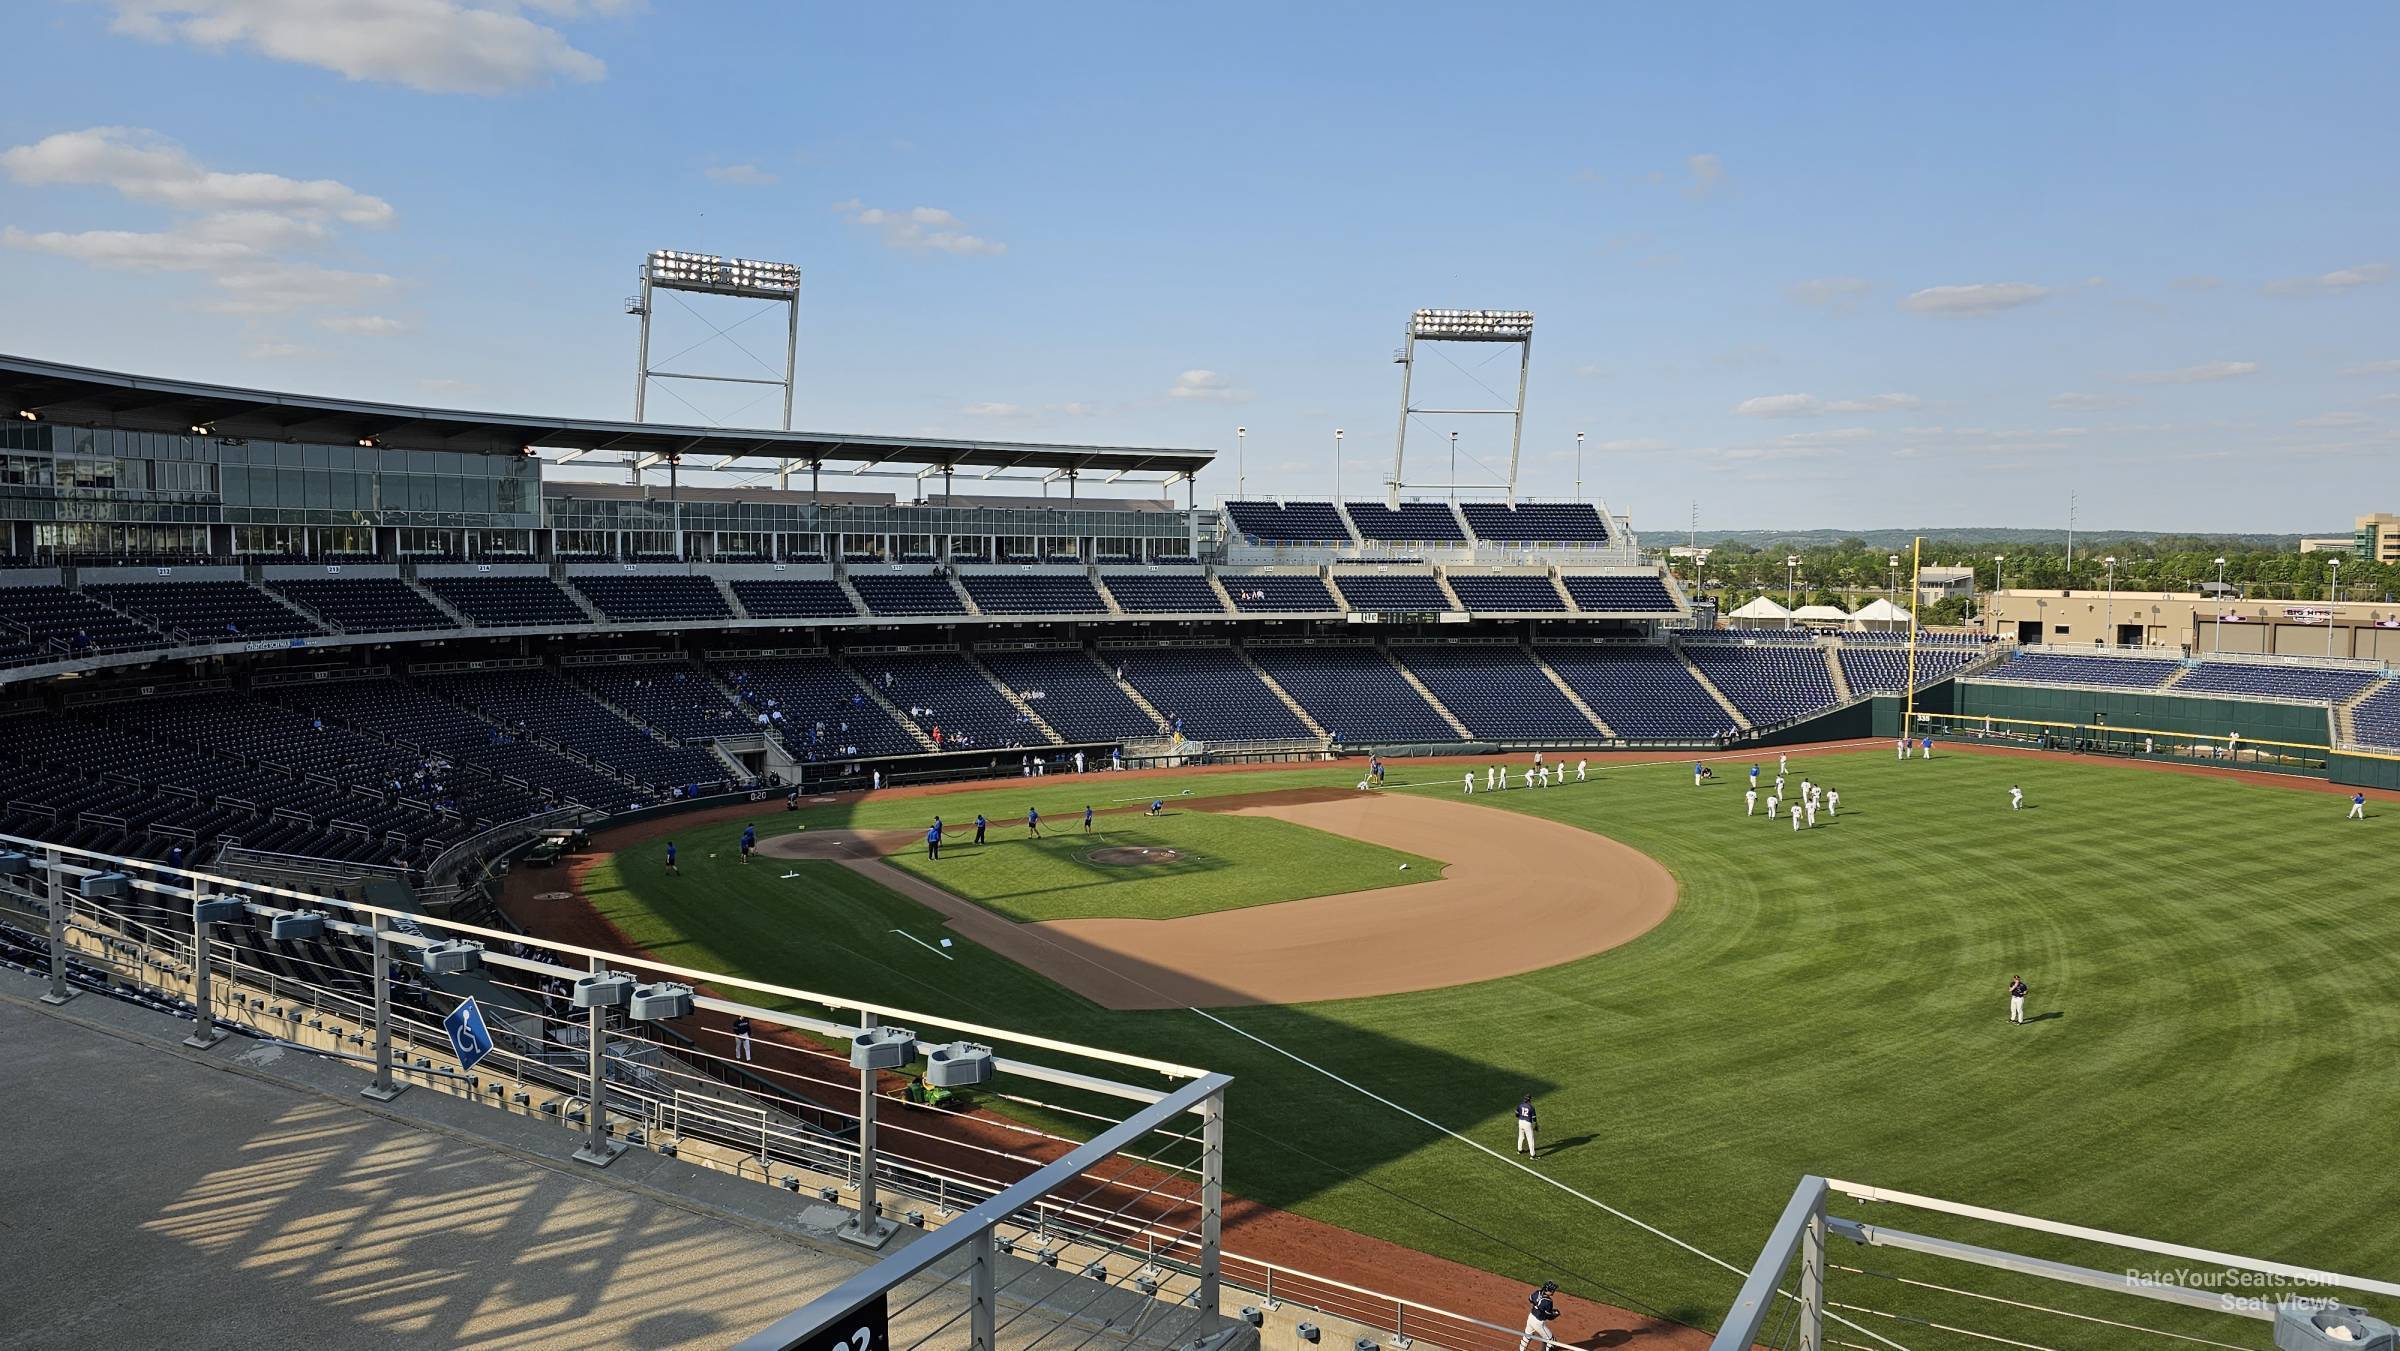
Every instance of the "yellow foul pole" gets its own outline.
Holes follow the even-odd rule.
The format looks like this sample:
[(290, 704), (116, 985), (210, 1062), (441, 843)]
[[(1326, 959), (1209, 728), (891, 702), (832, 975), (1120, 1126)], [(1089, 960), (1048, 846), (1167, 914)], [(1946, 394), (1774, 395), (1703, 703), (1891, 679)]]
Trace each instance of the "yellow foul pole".
[(1918, 638), (1918, 604), (1921, 588), (1919, 577), (1921, 570), (1922, 538), (1917, 536), (1912, 543), (1912, 581), (1907, 650), (1907, 674), (1902, 737), (1908, 736), (1914, 729), (1913, 717)]

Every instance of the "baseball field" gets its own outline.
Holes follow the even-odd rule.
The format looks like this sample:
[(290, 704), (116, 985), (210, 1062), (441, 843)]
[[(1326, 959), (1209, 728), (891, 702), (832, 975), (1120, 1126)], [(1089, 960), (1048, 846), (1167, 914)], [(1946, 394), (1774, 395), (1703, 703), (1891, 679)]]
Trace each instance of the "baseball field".
[[(1689, 763), (1594, 762), (1589, 782), (1462, 796), (1462, 764), (1395, 763), (1387, 789), (1359, 793), (1357, 764), (1136, 778), (1097, 775), (759, 809), (768, 858), (737, 862), (738, 822), (662, 824), (581, 873), (581, 896), (627, 940), (665, 959), (1164, 1057), (1233, 1073), (1229, 1186), (1243, 1197), (1527, 1281), (1552, 1277), (1590, 1298), (1713, 1327), (1737, 1279), (1602, 1209), (1601, 1201), (1745, 1268), (1799, 1175), (1814, 1172), (2295, 1263), (2388, 1276), (2400, 1229), (2387, 1178), (2400, 1150), (2400, 1016), (2390, 979), (2400, 945), (2399, 802), (2371, 802), (2367, 821), (2346, 821), (2347, 796), (2229, 776), (2052, 757), (1950, 750), (1902, 765), (1883, 747), (1792, 753), (1789, 771), (1840, 791), (1840, 814), (1803, 831), (1743, 812), (1744, 757), (1695, 788)], [(1516, 1101), (1530, 1091), (1542, 1117), (1542, 1180), (1424, 1124), (1396, 1106), (1506, 1153)], [(2068, 1322), (2039, 1345), (2118, 1346), (2108, 1330)], [(2031, 986), (2026, 1025), (2007, 1020), (2005, 984), (2020, 973)], [(951, 828), (942, 859), (923, 857), (923, 832), (937, 811)], [(1941, 1311), (1957, 1301), (1894, 1286), (1896, 1306)], [(666, 875), (660, 831), (680, 831), (683, 871)], [(977, 812), (992, 820), (986, 845), (965, 844)], [(1975, 1344), (1919, 1334), (1910, 1346)]]

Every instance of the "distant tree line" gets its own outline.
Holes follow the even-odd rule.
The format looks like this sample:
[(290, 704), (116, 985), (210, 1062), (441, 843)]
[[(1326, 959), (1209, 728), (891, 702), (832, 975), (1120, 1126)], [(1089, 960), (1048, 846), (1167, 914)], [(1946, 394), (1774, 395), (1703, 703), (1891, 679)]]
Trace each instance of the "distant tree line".
[[(2359, 601), (2391, 600), (2400, 590), (2400, 566), (2326, 552), (2304, 554), (2221, 537), (2169, 535), (2143, 539), (2077, 539), (2071, 571), (2063, 546), (1996, 546), (1926, 537), (1923, 554), (1924, 566), (1971, 567), (1978, 590), (2100, 590), (2111, 584), (2123, 591), (2193, 591), (2218, 579), (2246, 598), (2289, 600), (2332, 599), (2337, 559), (2340, 599)], [(1699, 570), (1700, 592), (1729, 610), (1760, 594), (1784, 603), (1789, 583), (1790, 604), (1833, 604), (1849, 610), (1886, 595), (1905, 608), (1911, 561), (1909, 549), (1877, 548), (1854, 536), (1829, 544), (1794, 547), (1729, 542), (1717, 545)], [(1928, 623), (1957, 623), (1967, 613), (1967, 602), (1954, 598), (1920, 615)], [(1691, 559), (1676, 559), (1672, 568), (1688, 588), (1695, 573)]]

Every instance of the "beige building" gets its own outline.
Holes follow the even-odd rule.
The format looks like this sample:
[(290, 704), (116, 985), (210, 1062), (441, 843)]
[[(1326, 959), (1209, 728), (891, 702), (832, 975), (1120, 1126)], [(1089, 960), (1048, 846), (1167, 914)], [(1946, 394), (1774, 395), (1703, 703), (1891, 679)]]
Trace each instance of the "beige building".
[(2196, 593), (2012, 590), (1986, 594), (1983, 621), (1986, 631), (2020, 642), (2092, 646), (2145, 646), (2202, 654), (2217, 652), (2368, 659), (2400, 665), (2400, 603), (2212, 599)]
[(2355, 537), (2303, 537), (2298, 542), (2298, 552), (2302, 555), (2321, 552), (2326, 553), (2351, 554), (2357, 549)]
[(2357, 556), (2379, 562), (2400, 562), (2400, 515), (2389, 513), (2375, 513), (2357, 517), (2353, 551)]

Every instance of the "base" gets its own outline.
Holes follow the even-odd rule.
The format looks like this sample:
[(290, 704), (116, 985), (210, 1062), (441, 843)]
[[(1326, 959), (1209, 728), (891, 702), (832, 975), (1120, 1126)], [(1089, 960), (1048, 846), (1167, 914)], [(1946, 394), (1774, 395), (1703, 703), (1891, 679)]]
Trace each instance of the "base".
[(573, 1160), (605, 1169), (627, 1150), (628, 1146), (624, 1141), (603, 1138), (597, 1145), (588, 1143), (573, 1153)]
[(228, 1034), (222, 1030), (211, 1026), (198, 1028), (182, 1041), (182, 1045), (195, 1049), (209, 1049), (224, 1040)]
[(897, 1225), (876, 1215), (861, 1212), (844, 1223), (837, 1231), (836, 1236), (846, 1242), (873, 1249), (882, 1247), (897, 1230)]
[(70, 989), (62, 991), (48, 991), (38, 996), (38, 1002), (52, 1006), (64, 1005), (78, 996), (79, 991)]
[(389, 1102), (404, 1093), (411, 1085), (394, 1082), (386, 1085), (371, 1084), (361, 1090), (360, 1096), (379, 1102)]

